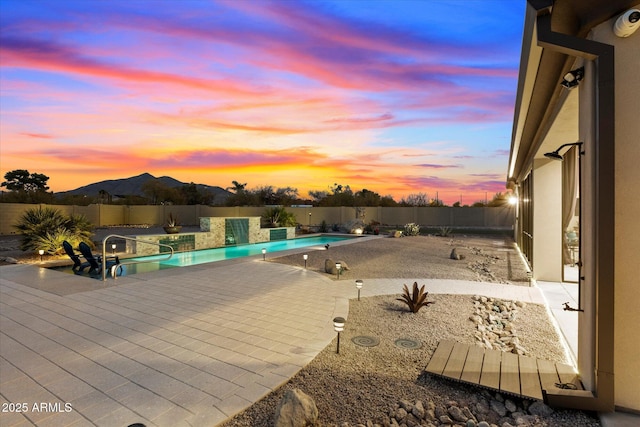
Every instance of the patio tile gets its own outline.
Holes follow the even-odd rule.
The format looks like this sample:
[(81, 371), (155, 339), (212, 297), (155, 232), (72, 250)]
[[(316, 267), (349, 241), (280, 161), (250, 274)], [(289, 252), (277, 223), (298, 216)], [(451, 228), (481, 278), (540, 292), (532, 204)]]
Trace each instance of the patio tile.
[[(355, 296), (354, 289), (300, 269), (282, 265), (249, 261), (174, 271), (169, 274), (149, 274), (88, 289), (84, 292), (64, 295), (64, 283), (57, 283), (57, 295), (0, 278), (1, 306), (0, 385), (6, 398), (36, 396), (41, 399), (71, 398), (75, 414), (86, 418), (96, 425), (122, 426), (141, 421), (149, 426), (213, 425), (240, 411), (287, 380), (336, 337), (330, 322), (334, 316), (348, 314), (348, 298)], [(399, 292), (405, 280), (368, 280), (363, 295)], [(56, 416), (45, 419), (53, 425), (57, 425)], [(248, 296), (258, 294), (265, 296), (257, 300)], [(448, 282), (442, 289), (452, 289)]]

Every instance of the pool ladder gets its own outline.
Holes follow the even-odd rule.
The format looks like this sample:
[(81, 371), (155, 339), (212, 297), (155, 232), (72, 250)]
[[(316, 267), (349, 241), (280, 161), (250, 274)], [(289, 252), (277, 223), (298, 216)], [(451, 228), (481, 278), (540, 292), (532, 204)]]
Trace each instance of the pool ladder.
[(122, 267), (126, 265), (138, 264), (143, 263), (165, 261), (171, 259), (174, 254), (174, 249), (169, 245), (164, 244), (152, 241), (125, 236), (114, 234), (112, 234), (105, 237), (102, 241), (102, 256), (101, 260), (102, 266), (102, 281), (106, 281), (106, 277), (107, 271), (106, 267), (107, 247), (107, 241), (111, 238), (115, 238), (138, 242), (168, 248), (170, 251), (167, 258), (158, 260), (148, 261), (133, 261), (117, 263), (110, 268), (111, 275), (115, 281), (117, 277), (118, 270), (122, 271)]

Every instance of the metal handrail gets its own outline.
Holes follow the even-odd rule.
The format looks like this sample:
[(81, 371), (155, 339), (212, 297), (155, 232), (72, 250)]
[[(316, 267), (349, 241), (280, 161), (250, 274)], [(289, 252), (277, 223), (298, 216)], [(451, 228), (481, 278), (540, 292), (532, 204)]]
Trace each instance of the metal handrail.
[(116, 238), (154, 245), (161, 247), (165, 247), (170, 249), (169, 256), (165, 259), (149, 261), (132, 261), (119, 263), (112, 267), (113, 271), (112, 276), (114, 280), (117, 278), (117, 269), (123, 266), (151, 262), (165, 261), (171, 259), (174, 254), (174, 249), (169, 245), (147, 240), (114, 234), (112, 234), (105, 237), (102, 242), (102, 281), (106, 281), (106, 242), (111, 238)]

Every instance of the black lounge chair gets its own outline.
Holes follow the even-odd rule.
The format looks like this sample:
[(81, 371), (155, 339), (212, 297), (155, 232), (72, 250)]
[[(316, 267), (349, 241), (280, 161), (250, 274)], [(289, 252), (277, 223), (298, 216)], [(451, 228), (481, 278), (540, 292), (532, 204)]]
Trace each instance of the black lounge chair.
[[(85, 242), (81, 242), (78, 248), (83, 256), (87, 261), (90, 267), (89, 272), (91, 274), (97, 274), (101, 273), (102, 269), (102, 257), (99, 255), (94, 255), (91, 250), (91, 249)], [(119, 257), (108, 257), (106, 261), (106, 267), (109, 272), (113, 266), (119, 264)]]
[(75, 272), (81, 272), (92, 265), (88, 262), (82, 262), (79, 255), (75, 253), (71, 244), (67, 241), (63, 241), (63, 247), (66, 253), (74, 263), (72, 270)]

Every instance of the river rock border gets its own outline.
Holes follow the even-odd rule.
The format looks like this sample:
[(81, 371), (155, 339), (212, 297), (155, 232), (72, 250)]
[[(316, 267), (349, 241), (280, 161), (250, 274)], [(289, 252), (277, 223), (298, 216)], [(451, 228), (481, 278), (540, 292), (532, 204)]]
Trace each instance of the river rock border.
[(540, 401), (533, 401), (506, 398), (499, 393), (494, 393), (484, 390), (474, 395), (466, 402), (450, 400), (440, 402), (430, 399), (412, 401), (402, 400), (391, 407), (388, 414), (375, 421), (369, 420), (365, 423), (359, 424), (353, 424), (346, 422), (339, 424), (328, 424), (328, 427), (417, 427), (426, 426), (430, 427), (443, 426), (488, 427), (509, 427), (518, 426), (527, 427), (544, 425), (539, 417), (547, 417), (554, 413), (554, 410)]
[(492, 349), (522, 355), (527, 355), (527, 351), (521, 344), (517, 335), (517, 331), (513, 323), (516, 318), (518, 313), (518, 309), (525, 307), (525, 303), (518, 301), (508, 301), (484, 296), (474, 295), (473, 297), (474, 311), (469, 320), (475, 323), (477, 330), (474, 335), (479, 344), (488, 349)]

